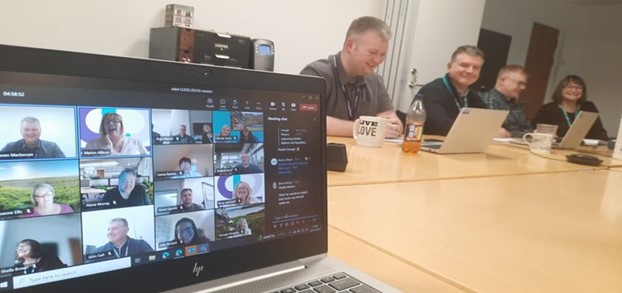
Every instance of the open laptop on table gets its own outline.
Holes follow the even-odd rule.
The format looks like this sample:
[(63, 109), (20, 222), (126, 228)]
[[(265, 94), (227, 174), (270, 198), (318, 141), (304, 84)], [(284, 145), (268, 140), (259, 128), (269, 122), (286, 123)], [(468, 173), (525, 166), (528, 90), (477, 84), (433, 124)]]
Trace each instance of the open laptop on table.
[[(577, 116), (568, 130), (565, 135), (560, 142), (555, 142), (552, 147), (558, 149), (575, 149), (580, 146), (581, 143), (595, 122), (598, 117), (598, 113), (591, 112), (581, 111)], [(511, 140), (512, 143), (527, 145), (527, 143), (520, 138)]]
[[(321, 78), (163, 61), (115, 57), (0, 45), (0, 115), (4, 121), (0, 136), (0, 178), (2, 203), (0, 216), (0, 292), (7, 292), (178, 292), (309, 292), (313, 289), (357, 289), (361, 292), (396, 292), (392, 288), (326, 255), (328, 246), (325, 111), (323, 107), (325, 86)], [(253, 141), (245, 143), (241, 135), (243, 128), (252, 132)], [(29, 261), (41, 257), (36, 266)], [(52, 203), (51, 213), (46, 209)]]
[(463, 108), (458, 115), (446, 137), (443, 141), (423, 141), (420, 150), (442, 154), (463, 153), (479, 153), (484, 152), (497, 133), (509, 111), (505, 110), (498, 110), (471, 108)]

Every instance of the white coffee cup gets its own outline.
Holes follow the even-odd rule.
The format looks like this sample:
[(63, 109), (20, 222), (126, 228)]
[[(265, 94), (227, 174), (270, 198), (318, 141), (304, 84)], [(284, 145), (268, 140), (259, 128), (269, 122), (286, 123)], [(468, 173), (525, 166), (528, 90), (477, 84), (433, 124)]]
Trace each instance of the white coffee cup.
[(385, 118), (378, 117), (372, 116), (361, 116), (354, 121), (353, 132), (353, 137), (357, 140), (357, 144), (364, 146), (373, 147), (382, 147), (384, 141), (387, 122)]
[(529, 146), (531, 152), (541, 154), (550, 154), (552, 145), (554, 139), (554, 135), (547, 133), (527, 133), (523, 135), (523, 139)]

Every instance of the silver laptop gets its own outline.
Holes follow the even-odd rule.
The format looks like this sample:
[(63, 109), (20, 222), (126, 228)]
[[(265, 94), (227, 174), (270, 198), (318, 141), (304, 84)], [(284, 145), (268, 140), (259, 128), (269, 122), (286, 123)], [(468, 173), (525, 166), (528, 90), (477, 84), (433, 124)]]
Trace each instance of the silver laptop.
[[(398, 292), (392, 288), (328, 256), (327, 186), (325, 156), (326, 137), (324, 100), (325, 86), (322, 78), (163, 61), (105, 56), (0, 45), (0, 113), (3, 123), (0, 139), (0, 203), (0, 292), (223, 292), (322, 292), (348, 290), (363, 292)], [(57, 204), (50, 214), (37, 208), (44, 205)], [(38, 148), (27, 147), (24, 141), (39, 140)], [(36, 266), (30, 261), (40, 257)]]
[(571, 126), (562, 140), (556, 147), (562, 149), (576, 149), (581, 143), (600, 114), (592, 112), (581, 111), (577, 116)]
[(485, 152), (488, 146), (495, 136), (509, 112), (510, 111), (504, 110), (480, 109), (476, 108), (463, 108), (458, 115), (446, 137), (443, 141), (424, 141), (420, 150), (442, 154), (465, 153), (478, 153)]
[[(571, 126), (568, 130), (565, 135), (560, 142), (555, 142), (552, 147), (558, 149), (575, 149), (580, 146), (581, 143), (595, 122), (599, 115), (598, 113), (591, 112), (581, 111), (577, 116)], [(524, 145), (528, 144), (521, 138), (517, 138), (510, 141), (512, 143)]]

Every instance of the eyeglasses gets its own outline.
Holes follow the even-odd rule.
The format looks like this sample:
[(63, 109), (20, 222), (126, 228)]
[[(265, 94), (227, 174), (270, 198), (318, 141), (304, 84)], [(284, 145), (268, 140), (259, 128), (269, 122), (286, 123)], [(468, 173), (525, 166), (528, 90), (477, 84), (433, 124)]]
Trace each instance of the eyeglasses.
[(578, 85), (567, 85), (563, 87), (565, 88), (565, 89), (581, 91), (583, 90), (583, 87)]
[(104, 122), (105, 124), (110, 123), (114, 123), (116, 124), (121, 123), (121, 120), (119, 119), (105, 119)]
[(521, 80), (519, 80), (509, 77), (505, 77), (510, 80), (511, 80), (516, 83), (519, 87), (519, 88), (524, 89), (526, 88), (527, 84), (527, 83)]
[(42, 194), (34, 194), (34, 197), (37, 198), (49, 197), (53, 197), (54, 195), (54, 193), (50, 192)]

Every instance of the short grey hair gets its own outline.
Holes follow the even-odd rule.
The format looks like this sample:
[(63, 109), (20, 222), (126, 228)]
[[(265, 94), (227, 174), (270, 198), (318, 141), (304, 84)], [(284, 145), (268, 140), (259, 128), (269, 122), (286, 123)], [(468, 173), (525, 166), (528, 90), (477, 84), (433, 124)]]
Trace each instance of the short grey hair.
[(477, 47), (476, 46), (468, 45), (464, 45), (459, 47), (452, 53), (450, 61), (451, 63), (455, 62), (456, 59), (459, 54), (464, 53), (470, 56), (474, 56), (482, 58), (482, 60), (485, 60), (485, 55), (483, 51)]

